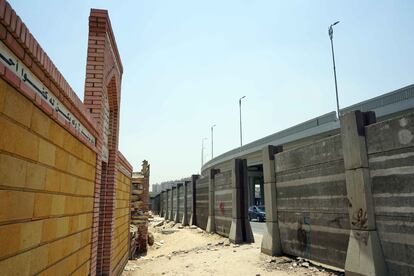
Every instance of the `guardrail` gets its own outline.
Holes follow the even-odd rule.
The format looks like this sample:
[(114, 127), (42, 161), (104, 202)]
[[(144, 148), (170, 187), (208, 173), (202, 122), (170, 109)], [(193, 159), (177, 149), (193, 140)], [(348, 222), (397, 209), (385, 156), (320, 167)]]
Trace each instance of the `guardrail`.
[[(260, 150), (267, 145), (277, 145), (284, 144), (308, 137), (324, 133), (335, 129), (339, 129), (339, 123), (336, 117), (336, 112), (331, 112), (270, 135), (247, 144), (241, 147), (235, 148), (220, 155), (208, 161), (202, 166), (201, 171), (204, 171), (208, 168), (223, 162), (249, 154)], [(414, 108), (414, 84), (413, 84), (368, 100), (340, 109), (340, 113), (343, 114), (356, 110), (364, 111), (375, 111), (377, 118), (380, 118), (395, 113)]]

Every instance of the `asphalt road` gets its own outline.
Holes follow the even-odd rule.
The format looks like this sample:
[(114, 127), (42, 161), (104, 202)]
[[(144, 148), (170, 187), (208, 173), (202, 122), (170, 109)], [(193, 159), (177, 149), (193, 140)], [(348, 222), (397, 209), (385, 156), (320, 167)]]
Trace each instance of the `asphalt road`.
[(265, 230), (265, 222), (262, 222), (252, 221), (250, 222), (253, 234), (259, 235), (263, 235)]

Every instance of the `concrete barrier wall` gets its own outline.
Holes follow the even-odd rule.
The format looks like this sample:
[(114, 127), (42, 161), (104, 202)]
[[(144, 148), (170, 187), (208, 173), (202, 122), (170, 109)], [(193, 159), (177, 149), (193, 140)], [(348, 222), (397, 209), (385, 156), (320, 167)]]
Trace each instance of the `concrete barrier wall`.
[(161, 194), (159, 194), (152, 197), (151, 198), (150, 205), (151, 203), (151, 209), (154, 214), (162, 216), (161, 215), (161, 204), (160, 197), (161, 199)]
[(171, 220), (172, 206), (173, 202), (172, 201), (172, 191), (171, 189), (167, 189), (167, 193), (166, 191), (167, 197), (167, 212), (165, 217), (167, 220)]
[(178, 204), (177, 197), (177, 186), (173, 187), (172, 188), (172, 202), (171, 215), (170, 220), (175, 221), (176, 216), (178, 208), (177, 207), (177, 202)]
[(193, 185), (192, 181), (189, 181), (186, 185), (185, 187), (187, 191), (186, 193), (187, 199), (186, 204), (187, 202), (187, 209), (186, 207), (187, 212), (183, 215), (186, 216), (187, 216), (187, 223), (191, 225), (193, 224), (192, 218), (194, 214), (193, 213)]
[(185, 188), (184, 183), (180, 183), (177, 188), (178, 198), (177, 215), (176, 213), (177, 218), (176, 221), (178, 222), (182, 222), (183, 217), (184, 213), (184, 192)]
[(196, 183), (196, 225), (203, 229), (206, 229), (207, 225), (209, 206), (209, 201), (208, 203), (209, 197), (208, 193), (209, 185), (209, 181), (207, 176), (206, 176), (199, 178)]
[(343, 268), (347, 273), (361, 275), (412, 275), (414, 254), (413, 208), (414, 204), (413, 188), (414, 170), (414, 114), (410, 113), (375, 124), (375, 113), (354, 111), (341, 116), (341, 134), (333, 136), (305, 146), (284, 151), (279, 147), (269, 146), (263, 149), (266, 211), (267, 215), (266, 228), (262, 244), (262, 252), (273, 255), (287, 254), (304, 257)]
[(349, 237), (349, 231), (348, 204), (346, 196), (346, 189), (344, 165), (340, 135), (336, 135), (306, 146), (275, 154), (275, 166), (277, 197), (271, 200), (276, 200), (281, 243), (283, 251), (288, 254), (308, 258), (339, 267), (344, 267)]
[(168, 193), (167, 191), (163, 191), (161, 194), (162, 213), (162, 217), (166, 218), (166, 217), (168, 213)]
[(367, 126), (365, 130), (367, 139), (367, 148), (368, 154), (376, 221), (378, 232), (388, 269), (390, 275), (414, 275), (414, 268), (413, 264), (414, 256), (414, 141), (413, 137), (414, 131), (414, 114), (412, 113), (401, 117), (395, 118), (379, 123)]
[(214, 199), (215, 231), (224, 236), (228, 237), (229, 235), (232, 219), (232, 171), (227, 171), (225, 172), (219, 173), (214, 176)]

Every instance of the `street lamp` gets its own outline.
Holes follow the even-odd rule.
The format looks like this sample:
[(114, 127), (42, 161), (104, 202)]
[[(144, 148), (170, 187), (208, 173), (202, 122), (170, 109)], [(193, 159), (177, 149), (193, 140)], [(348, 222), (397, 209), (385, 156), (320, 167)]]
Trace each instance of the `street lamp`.
[(333, 60), (334, 77), (335, 81), (336, 98), (337, 108), (337, 112), (338, 120), (340, 116), (339, 107), (339, 101), (338, 94), (337, 83), (336, 70), (334, 53), (333, 40), (333, 26), (334, 26), (340, 22), (338, 21), (334, 22), (336, 23), (331, 24), (328, 31), (331, 43), (332, 56)]
[(211, 126), (211, 159), (213, 159), (213, 128), (217, 125), (215, 124)]
[(242, 122), (241, 107), (241, 100), (247, 96), (244, 96), (240, 98), (239, 101), (239, 107), (240, 123), (240, 148), (242, 145)]
[(204, 141), (208, 139), (204, 137), (202, 139), (201, 155), (201, 167), (203, 166), (204, 162)]

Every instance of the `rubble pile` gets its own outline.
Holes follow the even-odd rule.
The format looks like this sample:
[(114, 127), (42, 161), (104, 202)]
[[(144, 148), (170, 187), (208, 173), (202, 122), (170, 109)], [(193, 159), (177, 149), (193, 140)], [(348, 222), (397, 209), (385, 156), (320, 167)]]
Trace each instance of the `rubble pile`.
[(148, 231), (148, 226), (149, 208), (148, 204), (149, 200), (149, 166), (148, 162), (144, 159), (142, 166), (141, 172), (133, 172), (132, 176), (131, 199), (131, 220), (132, 226), (136, 227), (136, 234), (133, 236), (131, 231), (131, 246), (130, 257), (133, 258), (135, 254), (139, 254), (147, 251)]

